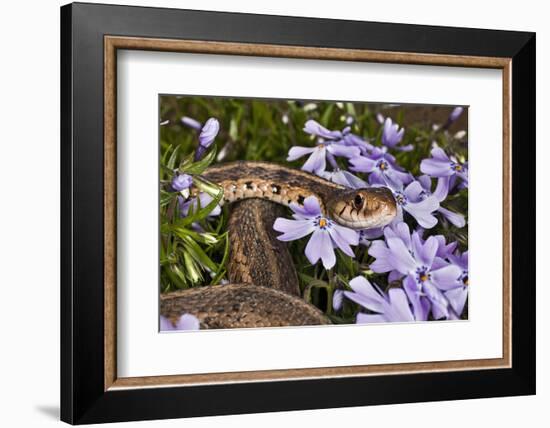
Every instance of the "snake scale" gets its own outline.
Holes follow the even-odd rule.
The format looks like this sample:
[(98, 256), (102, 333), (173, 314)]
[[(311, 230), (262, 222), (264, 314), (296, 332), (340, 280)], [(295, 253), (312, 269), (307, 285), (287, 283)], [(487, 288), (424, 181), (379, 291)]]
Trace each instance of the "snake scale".
[(381, 227), (389, 223), (396, 216), (396, 203), (390, 190), (384, 187), (350, 189), (304, 171), (298, 170), (267, 162), (238, 161), (211, 166), (202, 174), (203, 178), (222, 187), (225, 193), (220, 204), (230, 204), (230, 214), (228, 223), (229, 237), (229, 254), (227, 269), (230, 284), (194, 288), (161, 295), (160, 311), (163, 316), (175, 320), (184, 313), (193, 314), (200, 320), (201, 329), (224, 328), (268, 327), (329, 324), (329, 320), (321, 311), (301, 298), (297, 273), (286, 243), (279, 241), (273, 227), (276, 217), (288, 217), (288, 207), (291, 203), (302, 205), (307, 197), (315, 195), (321, 206), (322, 213), (342, 225), (355, 229)]

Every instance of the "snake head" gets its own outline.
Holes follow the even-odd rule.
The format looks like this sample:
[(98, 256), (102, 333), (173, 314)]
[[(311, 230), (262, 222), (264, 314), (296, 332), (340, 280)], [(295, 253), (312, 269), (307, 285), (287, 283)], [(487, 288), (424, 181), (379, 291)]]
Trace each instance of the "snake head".
[(371, 188), (364, 188), (347, 190), (334, 195), (327, 203), (327, 210), (329, 215), (333, 220), (342, 225), (354, 229), (368, 229), (382, 227), (390, 223), (395, 217), (397, 213), (397, 209), (396, 202), (390, 189), (386, 187), (373, 187)]

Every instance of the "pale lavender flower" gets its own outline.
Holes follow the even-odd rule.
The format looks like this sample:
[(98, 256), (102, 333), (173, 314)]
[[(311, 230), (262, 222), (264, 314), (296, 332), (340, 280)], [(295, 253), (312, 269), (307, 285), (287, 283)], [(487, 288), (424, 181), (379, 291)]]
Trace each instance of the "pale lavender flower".
[(338, 312), (342, 308), (343, 304), (344, 291), (340, 289), (336, 289), (333, 294), (332, 299), (332, 306), (334, 310), (334, 311)]
[(381, 291), (379, 287), (370, 283), (366, 278), (359, 276), (352, 279), (349, 284), (353, 291), (344, 291), (345, 296), (356, 303), (376, 314), (357, 313), (356, 323), (406, 322), (416, 321), (405, 293), (401, 288), (391, 288), (387, 294)]
[[(178, 196), (178, 200), (180, 209), (180, 215), (185, 218), (188, 215), (191, 207), (194, 213), (199, 209), (205, 208), (207, 206), (212, 202), (214, 198), (207, 193), (201, 192), (198, 197), (187, 199), (189, 200), (184, 201), (184, 199)], [(212, 211), (208, 215), (208, 217), (212, 217), (217, 216), (221, 214), (221, 207), (217, 204)]]
[(184, 330), (189, 331), (200, 330), (200, 323), (197, 317), (191, 314), (184, 314), (176, 321), (178, 322), (174, 323), (169, 319), (161, 315), (160, 318), (160, 331), (180, 331)]
[[(423, 191), (420, 196), (422, 200), (432, 195), (436, 197), (440, 203), (446, 199), (448, 190), (447, 178), (445, 177), (439, 178), (436, 188), (432, 194), (431, 190), (432, 186), (432, 179), (427, 175), (422, 175), (417, 178), (417, 181), (421, 184)], [(464, 227), (466, 223), (465, 218), (461, 213), (457, 213), (440, 206), (437, 211), (451, 223), (457, 227), (460, 228)]]
[(337, 168), (332, 171), (325, 171), (319, 175), (330, 181), (343, 186), (356, 189), (360, 188), (364, 188), (368, 187), (367, 183), (363, 180), (347, 171)]
[(360, 151), (357, 147), (347, 146), (341, 142), (342, 136), (342, 132), (338, 131), (331, 131), (325, 128), (314, 120), (308, 120), (305, 125), (304, 131), (319, 138), (315, 147), (311, 147), (293, 146), (289, 151), (287, 161), (294, 161), (306, 155), (310, 155), (304, 164), (301, 169), (319, 175), (326, 170), (326, 159), (329, 154), (333, 156), (351, 158), (349, 157), (359, 156)]
[(199, 137), (199, 145), (195, 153), (195, 160), (200, 160), (208, 148), (214, 141), (219, 131), (220, 127), (219, 121), (215, 118), (209, 118), (202, 128)]
[(458, 317), (462, 314), (468, 294), (469, 278), (468, 255), (468, 251), (461, 254), (458, 251), (454, 254), (449, 256), (449, 261), (453, 264), (459, 267), (462, 271), (460, 275), (457, 279), (459, 286), (444, 292), (446, 298)]
[(456, 106), (451, 112), (446, 122), (443, 126), (443, 130), (448, 128), (460, 117), (464, 110), (464, 108), (460, 106)]
[(449, 308), (449, 302), (443, 292), (459, 287), (457, 280), (462, 271), (458, 266), (451, 264), (436, 256), (440, 244), (436, 238), (431, 236), (424, 242), (416, 231), (410, 237), (404, 236), (405, 227), (400, 227), (400, 236), (387, 237), (385, 244), (378, 240), (378, 245), (370, 245), (369, 254), (377, 259), (369, 266), (372, 270), (379, 273), (396, 271), (405, 276), (403, 286), (412, 304), (416, 320), (426, 320), (430, 309), (435, 319), (449, 318), (451, 312)]
[(397, 187), (399, 187), (412, 181), (412, 176), (397, 165), (394, 157), (376, 146), (368, 156), (359, 156), (350, 158), (351, 170), (357, 172), (369, 173), (369, 182), (372, 186), (376, 184)]
[(358, 135), (351, 132), (351, 128), (348, 126), (342, 130), (342, 136), (341, 140), (345, 145), (350, 146), (354, 146), (358, 148), (362, 154), (366, 154), (370, 152), (374, 147), (373, 145), (366, 141)]
[(405, 187), (401, 186), (390, 186), (397, 204), (397, 213), (393, 222), (396, 223), (403, 221), (403, 211), (409, 213), (418, 223), (422, 227), (428, 229), (433, 228), (437, 223), (437, 218), (432, 214), (440, 208), (439, 202), (435, 196), (431, 195), (424, 195), (424, 190), (418, 181), (413, 181)]
[(181, 119), (181, 122), (185, 125), (189, 127), (198, 131), (200, 131), (202, 128), (202, 124), (198, 121), (192, 118), (185, 116), (184, 115)]
[(438, 147), (434, 147), (431, 152), (432, 157), (421, 161), (420, 169), (423, 173), (432, 177), (441, 178), (444, 185), (445, 184), (447, 193), (452, 189), (456, 183), (456, 179), (459, 178), (462, 180), (461, 184), (464, 188), (468, 186), (468, 163), (461, 163), (453, 156), (449, 157), (444, 150)]
[(318, 199), (313, 196), (309, 196), (304, 201), (304, 206), (291, 203), (290, 207), (294, 212), (293, 216), (294, 220), (282, 218), (277, 218), (273, 226), (274, 230), (284, 233), (277, 238), (282, 241), (291, 241), (299, 239), (311, 234), (312, 235), (305, 249), (305, 254), (311, 264), (315, 264), (320, 258), (325, 269), (330, 269), (336, 264), (336, 257), (333, 249), (338, 248), (347, 255), (351, 257), (355, 256), (350, 246), (353, 245), (358, 245), (358, 234), (356, 231), (337, 224), (332, 220), (322, 215)]
[(458, 106), (453, 109), (449, 117), (450, 122), (454, 122), (460, 117), (463, 112), (464, 108), (460, 106)]
[(399, 124), (393, 122), (391, 118), (387, 117), (384, 122), (381, 141), (383, 145), (390, 149), (395, 149), (401, 151), (410, 151), (414, 148), (411, 144), (404, 146), (397, 146), (402, 140), (404, 135), (405, 129), (403, 128), (399, 128)]
[(176, 174), (173, 178), (171, 182), (171, 186), (174, 191), (179, 192), (183, 190), (187, 189), (192, 185), (193, 181), (193, 179), (191, 175), (185, 174)]

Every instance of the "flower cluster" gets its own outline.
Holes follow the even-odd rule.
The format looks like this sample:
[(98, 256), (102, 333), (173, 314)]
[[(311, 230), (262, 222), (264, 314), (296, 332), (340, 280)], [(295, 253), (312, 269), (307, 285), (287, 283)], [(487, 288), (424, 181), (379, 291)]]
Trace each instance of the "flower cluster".
[[(372, 322), (417, 321), (449, 319), (459, 319), (463, 314), (468, 292), (468, 252), (459, 253), (457, 241), (448, 242), (444, 234), (426, 234), (440, 223), (444, 229), (451, 227), (459, 229), (466, 226), (466, 217), (447, 206), (447, 199), (468, 186), (468, 165), (466, 161), (433, 143), (430, 156), (420, 160), (415, 169), (421, 173), (416, 175), (402, 167), (397, 159), (398, 154), (415, 150), (412, 142), (404, 145), (405, 129), (388, 117), (380, 117), (381, 130), (377, 137), (369, 139), (352, 132), (349, 125), (358, 126), (357, 121), (346, 118), (346, 127), (341, 130), (329, 130), (313, 119), (306, 121), (303, 131), (314, 138), (315, 145), (311, 147), (295, 146), (289, 149), (287, 161), (294, 161), (308, 155), (302, 169), (348, 188), (363, 188), (373, 186), (386, 186), (392, 191), (397, 207), (397, 215), (391, 224), (383, 228), (355, 231), (339, 225), (322, 214), (318, 201), (312, 197), (306, 199), (303, 207), (292, 204), (293, 220), (278, 218), (273, 227), (281, 233), (279, 240), (291, 241), (312, 235), (303, 252), (312, 266), (320, 260), (325, 270), (333, 269), (336, 262), (335, 249), (340, 250), (345, 255), (356, 259), (362, 245), (372, 259), (368, 266), (374, 275), (385, 275), (389, 287), (386, 292), (362, 275), (357, 276), (344, 286), (333, 283), (332, 307), (334, 311), (339, 312), (347, 300), (362, 308), (356, 315), (356, 323)], [(433, 128), (445, 131), (461, 115), (463, 108), (458, 106), (452, 112), (444, 126)]]

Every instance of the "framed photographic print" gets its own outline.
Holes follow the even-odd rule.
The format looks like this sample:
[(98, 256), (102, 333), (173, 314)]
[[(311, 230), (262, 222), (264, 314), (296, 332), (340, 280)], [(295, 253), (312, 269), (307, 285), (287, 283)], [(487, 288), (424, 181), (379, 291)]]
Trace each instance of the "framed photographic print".
[(61, 7), (62, 193), (61, 420), (75, 424), (531, 394), (535, 393), (535, 37), (532, 33), (85, 4)]

